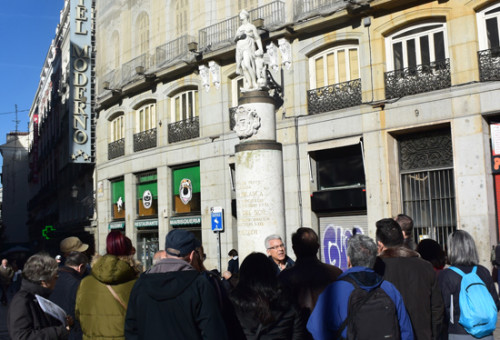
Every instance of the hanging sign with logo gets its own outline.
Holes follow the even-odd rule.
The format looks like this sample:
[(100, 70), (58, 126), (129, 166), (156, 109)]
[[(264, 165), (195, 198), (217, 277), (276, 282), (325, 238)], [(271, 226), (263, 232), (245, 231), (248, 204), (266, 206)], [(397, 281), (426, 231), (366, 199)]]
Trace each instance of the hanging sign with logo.
[(153, 197), (153, 196), (150, 190), (147, 190), (143, 192), (142, 202), (145, 209), (150, 209), (152, 205)]

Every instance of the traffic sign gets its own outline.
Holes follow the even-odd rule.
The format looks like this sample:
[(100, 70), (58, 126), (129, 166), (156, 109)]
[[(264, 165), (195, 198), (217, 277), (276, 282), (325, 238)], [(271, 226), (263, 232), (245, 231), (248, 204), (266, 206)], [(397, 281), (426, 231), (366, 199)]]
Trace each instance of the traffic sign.
[(223, 231), (223, 209), (220, 207), (212, 207), (211, 210), (211, 221), (212, 231), (217, 232)]

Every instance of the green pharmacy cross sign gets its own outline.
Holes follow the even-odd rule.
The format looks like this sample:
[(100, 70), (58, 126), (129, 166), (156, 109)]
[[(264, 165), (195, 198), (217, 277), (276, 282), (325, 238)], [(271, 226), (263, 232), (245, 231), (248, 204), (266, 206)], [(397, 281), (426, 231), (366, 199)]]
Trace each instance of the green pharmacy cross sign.
[(56, 230), (53, 226), (49, 225), (48, 226), (44, 226), (46, 227), (42, 230), (42, 235), (45, 239), (49, 240), (51, 238), (48, 235), (48, 233)]

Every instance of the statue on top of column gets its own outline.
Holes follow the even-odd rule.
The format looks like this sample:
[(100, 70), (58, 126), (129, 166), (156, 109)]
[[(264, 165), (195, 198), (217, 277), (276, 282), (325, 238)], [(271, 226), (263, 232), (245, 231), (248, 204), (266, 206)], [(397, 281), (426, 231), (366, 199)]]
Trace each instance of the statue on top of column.
[(256, 27), (251, 23), (249, 21), (249, 14), (246, 10), (242, 10), (239, 16), (242, 22), (237, 31), (235, 39), (236, 43), (236, 73), (244, 76), (244, 86), (242, 90), (245, 91), (257, 90), (266, 86), (266, 79), (265, 70), (266, 66), (263, 57), (264, 53), (261, 39)]

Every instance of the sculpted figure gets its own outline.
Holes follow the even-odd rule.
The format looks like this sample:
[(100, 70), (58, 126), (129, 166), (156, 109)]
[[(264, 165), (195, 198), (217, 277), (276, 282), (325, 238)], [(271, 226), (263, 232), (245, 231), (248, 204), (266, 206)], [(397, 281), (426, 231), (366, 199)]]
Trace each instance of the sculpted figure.
[[(261, 75), (256, 73), (262, 69), (261, 59), (263, 58), (263, 48), (261, 40), (257, 30), (255, 26), (249, 22), (249, 14), (246, 10), (242, 10), (240, 14), (240, 18), (242, 22), (241, 26), (237, 30), (235, 39), (236, 43), (236, 73), (244, 76), (244, 91), (259, 89), (258, 79)], [(256, 66), (260, 65), (259, 70)]]

